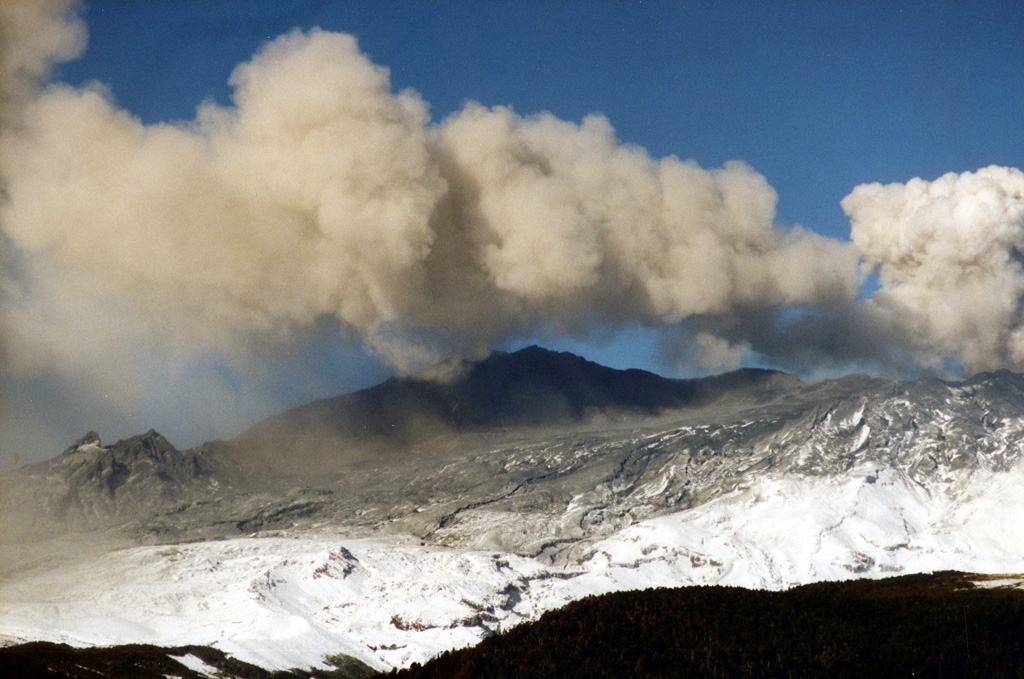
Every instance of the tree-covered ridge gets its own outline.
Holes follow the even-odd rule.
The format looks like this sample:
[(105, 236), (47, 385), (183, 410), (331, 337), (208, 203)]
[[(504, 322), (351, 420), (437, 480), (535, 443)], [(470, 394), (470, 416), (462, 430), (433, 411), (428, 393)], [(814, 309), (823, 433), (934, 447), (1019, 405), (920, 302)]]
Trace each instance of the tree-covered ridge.
[(231, 657), (218, 649), (206, 646), (159, 647), (150, 645), (132, 644), (109, 647), (78, 648), (49, 642), (33, 642), (0, 649), (0, 677), (14, 679), (165, 679), (169, 677), (180, 679), (207, 679), (212, 676), (222, 679), (361, 679), (372, 673), (371, 668), (350, 657), (341, 656), (325, 659), (334, 669), (298, 669), (287, 671), (271, 671)]
[(974, 584), (986, 576), (942, 573), (899, 577), (887, 580), (812, 584), (779, 593), (730, 587), (694, 587), (613, 593), (581, 600), (467, 649), (447, 652), (430, 662), (387, 675), (409, 679), (457, 678), (600, 677), (755, 677), (759, 678), (836, 677), (1024, 677), (1024, 590), (1006, 587), (986, 588)]

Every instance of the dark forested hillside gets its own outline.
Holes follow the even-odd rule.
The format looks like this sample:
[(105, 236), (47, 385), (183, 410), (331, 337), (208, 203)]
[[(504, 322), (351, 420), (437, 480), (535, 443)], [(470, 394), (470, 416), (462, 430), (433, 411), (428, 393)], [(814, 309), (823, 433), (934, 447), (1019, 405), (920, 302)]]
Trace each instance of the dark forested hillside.
[(1024, 677), (1024, 591), (1014, 588), (983, 588), (974, 584), (980, 576), (946, 573), (870, 581), (813, 584), (780, 593), (721, 587), (699, 587), (614, 593), (582, 600), (470, 648), (446, 653), (426, 664), (388, 675), (410, 679), (439, 678), (634, 677)]
[(33, 642), (0, 649), (0, 677), (7, 679), (165, 679), (172, 676), (181, 679), (207, 679), (215, 675), (218, 679), (359, 679), (372, 673), (372, 669), (352, 658), (337, 656), (326, 660), (334, 669), (271, 671), (236, 659), (215, 648), (198, 646), (165, 648), (149, 645), (125, 645), (110, 647), (75, 648), (67, 645), (44, 642)]

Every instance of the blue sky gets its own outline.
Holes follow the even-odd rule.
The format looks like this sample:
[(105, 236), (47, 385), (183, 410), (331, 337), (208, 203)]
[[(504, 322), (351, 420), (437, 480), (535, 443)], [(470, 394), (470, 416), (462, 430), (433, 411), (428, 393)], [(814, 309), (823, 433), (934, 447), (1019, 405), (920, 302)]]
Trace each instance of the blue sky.
[[(674, 155), (710, 168), (741, 158), (766, 177), (779, 195), (778, 222), (798, 224), (834, 239), (849, 239), (850, 224), (838, 203), (859, 183), (900, 182), (992, 166), (1024, 167), (1024, 6), (1016, 2), (499, 2), (362, 2), (255, 0), (186, 1), (96, 0), (83, 5), (90, 39), (83, 57), (58, 67), (54, 79), (76, 85), (96, 80), (108, 87), (117, 103), (147, 123), (190, 120), (204, 99), (230, 104), (229, 76), (236, 65), (250, 58), (264, 43), (294, 28), (318, 27), (357, 35), (361, 49), (376, 63), (390, 69), (393, 90), (415, 89), (430, 106), (432, 120), (441, 120), (471, 100), (487, 105), (509, 105), (522, 115), (545, 111), (575, 123), (594, 111), (607, 115), (621, 141), (646, 148), (653, 157)], [(315, 355), (297, 358), (295, 364), (322, 377), (300, 385), (283, 372), (272, 386), (286, 403), (365, 386), (388, 374), (386, 369), (348, 342), (336, 337), (321, 342)], [(674, 369), (658, 362), (652, 334), (631, 328), (603, 341), (585, 342), (546, 337), (543, 342), (619, 367), (637, 366), (671, 374)], [(240, 378), (214, 360), (195, 370), (224, 370), (228, 380)]]

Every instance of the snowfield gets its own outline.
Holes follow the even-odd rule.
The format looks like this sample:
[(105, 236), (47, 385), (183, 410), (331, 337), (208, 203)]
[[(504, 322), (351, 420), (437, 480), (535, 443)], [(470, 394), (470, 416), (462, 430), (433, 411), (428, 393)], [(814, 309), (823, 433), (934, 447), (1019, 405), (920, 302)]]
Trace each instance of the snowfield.
[[(861, 467), (842, 477), (778, 474), (753, 477), (742, 487), (697, 507), (629, 525), (606, 537), (584, 539), (566, 547), (552, 563), (509, 553), (423, 544), (415, 537), (357, 538), (306, 531), (288, 535), (128, 548), (47, 569), (27, 569), (0, 582), (0, 642), (7, 644), (40, 639), (82, 646), (139, 643), (162, 645), (209, 644), (248, 662), (275, 669), (322, 666), (326, 657), (344, 653), (381, 670), (423, 661), (444, 650), (473, 644), (490, 634), (587, 595), (645, 587), (720, 584), (777, 589), (814, 581), (870, 577), (951, 569), (992, 574), (1024, 572), (1024, 522), (1006, 519), (1024, 515), (1024, 472), (1019, 465), (1006, 472), (977, 472), (951, 493), (926, 489), (897, 470)], [(466, 526), (491, 532), (513, 530), (514, 516), (479, 512)]]

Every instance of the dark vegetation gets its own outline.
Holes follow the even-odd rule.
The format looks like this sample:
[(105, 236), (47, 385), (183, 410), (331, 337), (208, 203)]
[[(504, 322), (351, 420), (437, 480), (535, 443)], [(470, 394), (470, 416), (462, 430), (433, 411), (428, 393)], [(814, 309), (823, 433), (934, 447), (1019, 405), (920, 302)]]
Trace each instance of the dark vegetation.
[(0, 649), (0, 677), (12, 679), (96, 679), (101, 676), (116, 679), (162, 679), (166, 677), (178, 677), (182, 679), (207, 679), (209, 675), (195, 672), (175, 658), (187, 655), (195, 656), (214, 668), (221, 679), (352, 679), (365, 677), (372, 673), (372, 669), (352, 658), (341, 656), (328, 660), (337, 668), (332, 670), (297, 670), (272, 672), (227, 656), (221, 651), (210, 647), (194, 646), (167, 648), (145, 645), (126, 645), (113, 647), (79, 648), (46, 642), (33, 642)]
[(722, 587), (700, 587), (623, 592), (584, 599), (466, 649), (448, 652), (423, 665), (383, 675), (408, 679), (513, 678), (744, 677), (758, 678), (821, 677), (1024, 677), (1024, 591), (1010, 588), (985, 589), (974, 586), (964, 574), (945, 573), (869, 581), (814, 584), (779, 593)]

